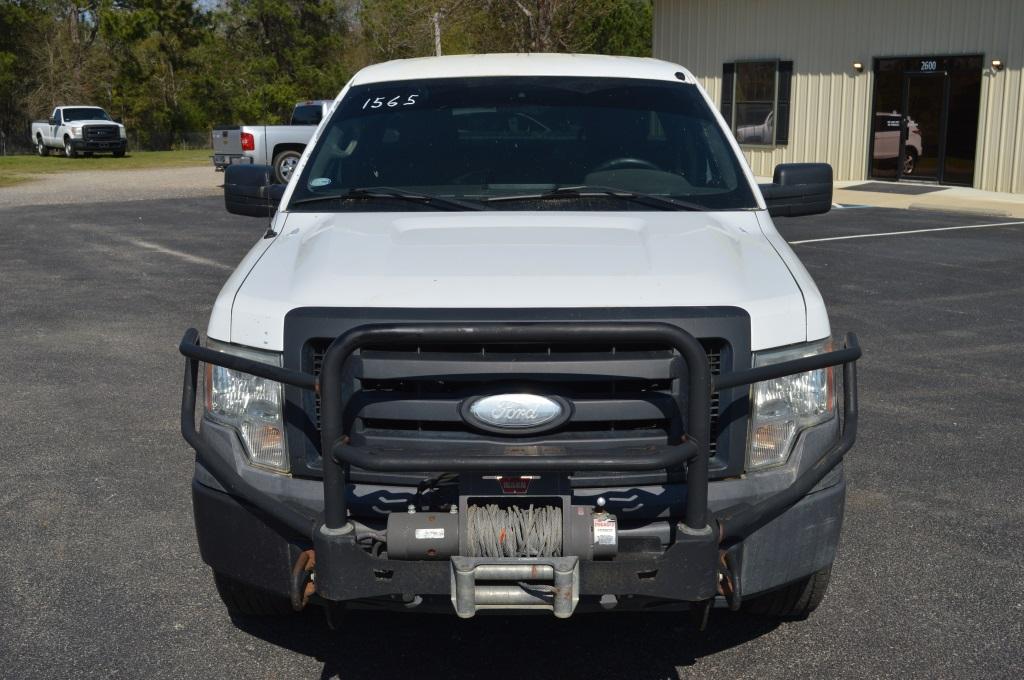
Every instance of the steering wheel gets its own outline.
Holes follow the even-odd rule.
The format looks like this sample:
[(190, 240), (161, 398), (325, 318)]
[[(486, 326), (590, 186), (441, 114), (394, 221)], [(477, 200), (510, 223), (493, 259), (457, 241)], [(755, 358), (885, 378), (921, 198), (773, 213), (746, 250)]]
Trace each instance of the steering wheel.
[(619, 157), (621, 158), (612, 159), (605, 161), (590, 171), (592, 173), (624, 169), (645, 169), (658, 171), (662, 170), (658, 166), (648, 160), (632, 157)]

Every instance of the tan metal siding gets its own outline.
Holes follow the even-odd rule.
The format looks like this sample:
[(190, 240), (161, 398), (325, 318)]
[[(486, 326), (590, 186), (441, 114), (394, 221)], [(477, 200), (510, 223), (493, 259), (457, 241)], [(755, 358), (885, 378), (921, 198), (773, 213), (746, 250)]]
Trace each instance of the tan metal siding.
[[(829, 2), (812, 0), (655, 0), (654, 27), (654, 56), (683, 64), (699, 79), (714, 101), (720, 102), (722, 63), (746, 59), (781, 59), (794, 61), (789, 146), (744, 149), (754, 173), (769, 177), (776, 163), (821, 160), (833, 164), (837, 179), (864, 179), (867, 175), (874, 57), (983, 54), (986, 67), (993, 57), (1007, 64), (1003, 72), (983, 74), (974, 185), (981, 189), (1024, 193), (1024, 38), (1024, 0), (836, 0)], [(852, 62), (863, 62), (864, 73), (854, 74)]]

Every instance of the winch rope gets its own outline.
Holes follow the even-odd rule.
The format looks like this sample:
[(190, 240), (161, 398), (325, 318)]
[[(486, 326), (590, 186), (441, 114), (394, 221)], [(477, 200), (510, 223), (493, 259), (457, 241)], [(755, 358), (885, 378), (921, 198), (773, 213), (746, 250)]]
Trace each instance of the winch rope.
[(469, 505), (467, 517), (467, 538), (469, 556), (480, 557), (556, 557), (561, 555), (562, 541), (562, 509), (556, 506), (500, 507), (494, 504), (483, 506)]

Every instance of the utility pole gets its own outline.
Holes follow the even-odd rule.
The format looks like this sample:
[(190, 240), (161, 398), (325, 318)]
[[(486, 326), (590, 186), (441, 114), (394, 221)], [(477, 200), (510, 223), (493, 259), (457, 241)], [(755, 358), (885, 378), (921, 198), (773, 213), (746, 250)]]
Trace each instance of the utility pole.
[(441, 35), (441, 26), (442, 12), (439, 10), (433, 13), (432, 19), (434, 34), (435, 52), (436, 56), (442, 56)]
[(464, 0), (453, 0), (445, 6), (438, 6), (431, 16), (431, 20), (434, 36), (435, 56), (442, 56), (442, 22), (459, 10), (464, 3)]

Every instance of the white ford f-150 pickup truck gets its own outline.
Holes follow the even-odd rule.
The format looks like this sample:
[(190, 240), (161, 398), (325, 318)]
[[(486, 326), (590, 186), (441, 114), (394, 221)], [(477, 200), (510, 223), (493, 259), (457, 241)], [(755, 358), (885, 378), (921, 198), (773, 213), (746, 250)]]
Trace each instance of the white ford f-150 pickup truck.
[(127, 143), (125, 125), (114, 121), (101, 107), (78, 105), (76, 106), (57, 106), (52, 112), (48, 120), (33, 122), (31, 126), (32, 140), (39, 156), (47, 156), (51, 149), (60, 149), (67, 158), (75, 157), (81, 153), (87, 156), (97, 152), (110, 153), (117, 157), (124, 156)]
[(440, 57), (383, 63), (359, 71), (342, 91), (283, 188), (270, 184), (268, 166), (230, 166), (225, 175), (225, 202), (232, 213), (270, 217), (269, 228), (230, 276), (213, 306), (205, 341), (190, 328), (178, 347), (186, 359), (180, 429), (197, 454), (191, 494), (200, 551), (229, 610), (247, 614), (287, 613), (313, 603), (333, 613), (351, 603), (373, 603), (406, 611), (440, 609), (468, 618), (484, 610), (547, 611), (564, 618), (582, 610), (688, 610), (702, 626), (712, 606), (742, 607), (777, 617), (803, 617), (819, 606), (839, 544), (846, 486), (841, 462), (856, 438), (856, 336), (834, 338), (820, 293), (804, 267), (773, 225), (772, 216), (824, 213), (831, 209), (832, 168), (819, 164), (779, 165), (772, 184), (758, 187), (724, 122), (694, 77), (681, 66), (651, 59), (533, 54)]
[(272, 166), (275, 181), (284, 184), (288, 181), (306, 145), (332, 104), (333, 100), (312, 100), (297, 103), (292, 112), (289, 125), (217, 126), (212, 131), (213, 164), (218, 171), (232, 164), (268, 164)]

